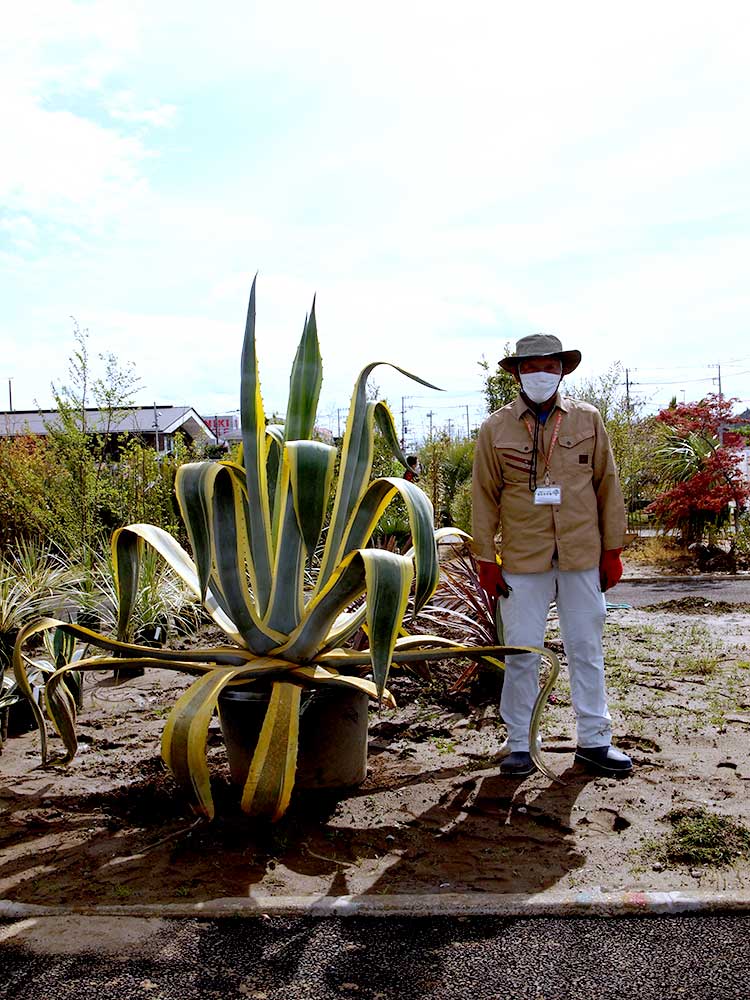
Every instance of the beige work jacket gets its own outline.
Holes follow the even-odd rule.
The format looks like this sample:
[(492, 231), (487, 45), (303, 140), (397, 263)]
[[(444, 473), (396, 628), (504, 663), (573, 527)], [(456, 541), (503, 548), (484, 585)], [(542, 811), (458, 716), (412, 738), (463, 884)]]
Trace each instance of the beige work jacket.
[(602, 550), (622, 548), (626, 522), (623, 498), (609, 440), (602, 418), (595, 406), (559, 395), (540, 432), (537, 468), (537, 485), (544, 486), (545, 460), (553, 435), (558, 412), (562, 412), (557, 443), (551, 454), (549, 470), (551, 483), (561, 486), (561, 505), (534, 505), (534, 494), (528, 486), (533, 440), (523, 416), (533, 426), (534, 415), (520, 395), (516, 400), (490, 415), (479, 429), (473, 467), (472, 514), (475, 555), (480, 559), (495, 560), (495, 537), (500, 527), (502, 567), (513, 573), (548, 572), (555, 557), (561, 571), (579, 571), (597, 568)]

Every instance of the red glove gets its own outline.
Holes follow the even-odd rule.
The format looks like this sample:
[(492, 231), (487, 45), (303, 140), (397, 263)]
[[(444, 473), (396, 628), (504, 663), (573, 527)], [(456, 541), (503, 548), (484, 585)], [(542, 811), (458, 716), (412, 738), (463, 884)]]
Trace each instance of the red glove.
[(477, 560), (480, 585), (492, 602), (495, 601), (498, 595), (508, 598), (510, 592), (510, 588), (504, 579), (501, 569), (497, 562), (492, 562), (485, 560)]
[(599, 566), (600, 576), (601, 591), (604, 592), (613, 587), (620, 581), (623, 573), (623, 568), (620, 556), (622, 549), (615, 549), (613, 550), (606, 550), (602, 552)]

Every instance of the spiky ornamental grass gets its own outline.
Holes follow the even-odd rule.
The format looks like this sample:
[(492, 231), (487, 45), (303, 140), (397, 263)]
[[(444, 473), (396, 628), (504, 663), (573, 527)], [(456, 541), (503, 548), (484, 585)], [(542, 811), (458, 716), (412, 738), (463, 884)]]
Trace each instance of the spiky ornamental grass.
[[(177, 470), (176, 493), (193, 554), (192, 558), (169, 534), (150, 524), (133, 524), (113, 532), (112, 549), (119, 599), (118, 640), (47, 618), (22, 630), (14, 651), (14, 667), (20, 687), (30, 695), (22, 645), (32, 634), (58, 627), (106, 652), (74, 663), (77, 671), (150, 666), (198, 675), (172, 708), (162, 738), (162, 756), (198, 812), (212, 819), (214, 812), (206, 754), (207, 731), (220, 694), (228, 685), (263, 684), (270, 688), (268, 708), (242, 794), (241, 807), (250, 814), (280, 818), (288, 806), (295, 778), (301, 689), (328, 686), (354, 688), (393, 705), (386, 686), (390, 664), (457, 656), (496, 662), (494, 655), (528, 650), (462, 644), (431, 635), (409, 635), (403, 623), (410, 593), (415, 614), (425, 606), (439, 581), (439, 568), (432, 506), (420, 487), (402, 478), (371, 478), (375, 428), (383, 434), (394, 455), (406, 466), (391, 412), (385, 403), (367, 400), (366, 383), (377, 362), (364, 368), (355, 383), (343, 441), (339, 470), (332, 498), (336, 448), (311, 439), (323, 374), (313, 305), (293, 363), (285, 425), (267, 425), (260, 392), (255, 337), (255, 286), (252, 282), (241, 364), (241, 460), (189, 463)], [(199, 599), (232, 643), (218, 648), (177, 651), (143, 647), (128, 641), (145, 545), (159, 553)], [(45, 707), (66, 748), (65, 762), (76, 754), (75, 705), (64, 681), (72, 665), (57, 670), (45, 687)], [(407, 509), (413, 547), (406, 556), (367, 546), (387, 505), (400, 495)], [(551, 662), (549, 678), (537, 701), (531, 725), (531, 745), (541, 771), (550, 774), (536, 753), (536, 733), (545, 699), (559, 666), (549, 650), (536, 650)], [(346, 647), (347, 641), (364, 625), (371, 645), (361, 652)], [(32, 704), (41, 733), (43, 759), (49, 759), (43, 711)], [(316, 572), (310, 572), (311, 557), (325, 537)], [(405, 376), (433, 389), (429, 383), (391, 364)], [(371, 671), (373, 682), (359, 675)]]

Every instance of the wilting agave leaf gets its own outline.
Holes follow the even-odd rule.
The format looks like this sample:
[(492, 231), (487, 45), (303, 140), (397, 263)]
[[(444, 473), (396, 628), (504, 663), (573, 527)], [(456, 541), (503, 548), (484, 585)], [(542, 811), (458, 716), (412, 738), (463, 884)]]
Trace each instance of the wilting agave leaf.
[(301, 623), (284, 645), (272, 652), (276, 655), (299, 662), (313, 659), (324, 647), (333, 623), (342, 611), (356, 598), (366, 591), (366, 616), (371, 642), (371, 660), (376, 683), (379, 690), (383, 688), (390, 661), (390, 654), (400, 627), (413, 578), (413, 566), (411, 560), (385, 550), (367, 549), (353, 552), (343, 560), (326, 586), (307, 606)]
[[(314, 686), (318, 685), (356, 689), (366, 694), (373, 699), (378, 699), (379, 695), (377, 687), (373, 682), (361, 677), (350, 675), (343, 675), (334, 670), (328, 669), (317, 663), (312, 666), (294, 668), (289, 673), (290, 678), (300, 679)], [(386, 688), (382, 693), (382, 701), (390, 707), (395, 708), (396, 704), (394, 697)]]
[[(408, 650), (421, 649), (433, 649), (437, 646), (444, 648), (453, 648), (455, 657), (461, 656), (467, 648), (466, 644), (440, 636), (421, 634), (417, 635), (406, 635), (397, 639), (394, 652), (394, 662), (399, 662), (397, 654)], [(486, 663), (497, 671), (504, 672), (505, 666), (502, 661), (492, 655), (474, 655), (475, 661)], [(473, 647), (480, 649), (485, 647)]]
[[(537, 740), (542, 715), (550, 692), (559, 673), (560, 666), (558, 657), (549, 649), (523, 646), (462, 646), (438, 636), (413, 636), (397, 642), (405, 644), (423, 642), (427, 645), (429, 640), (434, 640), (436, 644), (434, 648), (407, 649), (399, 648), (394, 651), (392, 658), (393, 663), (405, 663), (416, 660), (437, 660), (458, 655), (491, 663), (494, 657), (534, 653), (550, 663), (549, 674), (536, 699), (532, 713), (529, 730), (530, 752), (533, 760), (540, 772), (555, 781), (559, 780), (544, 762), (537, 744)], [(326, 657), (325, 663), (337, 667), (337, 661), (334, 656)]]
[[(196, 597), (201, 598), (201, 586), (196, 567), (188, 554), (174, 538), (162, 529), (150, 524), (134, 524), (115, 530), (112, 540), (113, 552), (116, 546), (120, 550), (120, 539), (122, 535), (133, 534), (141, 538), (159, 553), (184, 582)], [(238, 645), (245, 646), (245, 641), (226, 611), (226, 604), (209, 570), (209, 588), (202, 600), (204, 606), (218, 626)], [(210, 565), (210, 538), (208, 553)], [(122, 554), (118, 556), (112, 558), (123, 558)]]
[(242, 672), (239, 667), (212, 670), (194, 682), (176, 702), (167, 720), (162, 738), (162, 757), (180, 786), (190, 792), (197, 812), (212, 820), (214, 811), (206, 753), (207, 732), (221, 691)]
[(307, 440), (312, 436), (322, 381), (322, 359), (320, 354), (315, 313), (315, 300), (313, 300), (311, 313), (305, 324), (302, 337), (298, 346), (291, 373), (286, 419), (284, 429), (286, 441)]
[(407, 465), (406, 458), (401, 447), (394, 419), (391, 410), (385, 401), (379, 401), (374, 404), (373, 413), (374, 418), (380, 432), (384, 438), (392, 455), (406, 467)]
[(76, 718), (76, 707), (75, 700), (64, 682), (65, 676), (78, 670), (78, 664), (68, 664), (58, 669), (52, 676), (55, 680), (55, 684), (51, 684), (52, 677), (46, 684), (44, 690), (44, 696), (46, 708), (56, 730), (60, 736), (66, 749), (66, 754), (62, 762), (67, 762), (74, 756), (78, 746), (75, 728)]
[(352, 518), (340, 552), (339, 558), (367, 543), (385, 509), (397, 495), (401, 496), (406, 505), (412, 537), (414, 544), (409, 554), (414, 556), (416, 573), (415, 612), (419, 611), (433, 593), (439, 580), (439, 567), (437, 549), (434, 536), (432, 505), (423, 490), (413, 483), (401, 478), (384, 478), (370, 482)]
[(209, 585), (212, 566), (211, 555), (210, 524), (205, 481), (208, 476), (215, 474), (216, 463), (212, 462), (185, 463), (177, 469), (175, 481), (175, 491), (182, 518), (185, 525), (195, 561), (199, 582), (198, 595), (203, 602)]
[(255, 279), (251, 289), (242, 354), (240, 405), (244, 463), (246, 472), (249, 518), (249, 542), (255, 574), (255, 594), (259, 615), (265, 614), (271, 590), (272, 558), (271, 519), (269, 501), (265, 447), (266, 426), (259, 381), (255, 339)]
[(356, 381), (349, 409), (334, 506), (321, 565), (317, 588), (323, 588), (336, 567), (337, 557), (351, 516), (366, 488), (372, 468), (373, 446), (373, 425), (377, 404), (368, 403), (366, 395), (366, 383), (372, 371), (381, 364), (387, 364), (407, 377), (434, 390), (438, 387), (394, 365), (384, 362), (375, 362), (365, 367)]
[(23, 647), (27, 639), (34, 635), (62, 625), (60, 620), (49, 618), (45, 618), (25, 626), (20, 630), (15, 643), (12, 656), (13, 669), (16, 682), (20, 690), (28, 700), (34, 719), (40, 732), (42, 760), (46, 763), (48, 752), (47, 732), (44, 715), (34, 699), (33, 691), (28, 678), (23, 658)]
[(288, 805), (294, 783), (298, 747), (301, 686), (277, 681), (273, 686), (267, 711), (243, 791), (241, 802), (242, 810), (253, 815), (268, 815), (275, 821), (282, 816)]

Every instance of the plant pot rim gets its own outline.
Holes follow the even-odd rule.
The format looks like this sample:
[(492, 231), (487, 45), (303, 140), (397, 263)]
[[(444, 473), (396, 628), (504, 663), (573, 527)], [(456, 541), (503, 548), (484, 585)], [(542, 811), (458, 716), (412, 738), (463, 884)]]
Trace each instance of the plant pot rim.
[[(219, 695), (219, 701), (250, 702), (261, 702), (269, 700), (271, 693), (270, 687), (253, 686), (227, 687)], [(368, 698), (367, 693), (356, 688), (333, 685), (317, 685), (299, 684), (295, 681), (289, 681), (302, 688), (302, 699), (307, 700), (315, 696), (330, 698), (342, 694), (361, 694)]]

